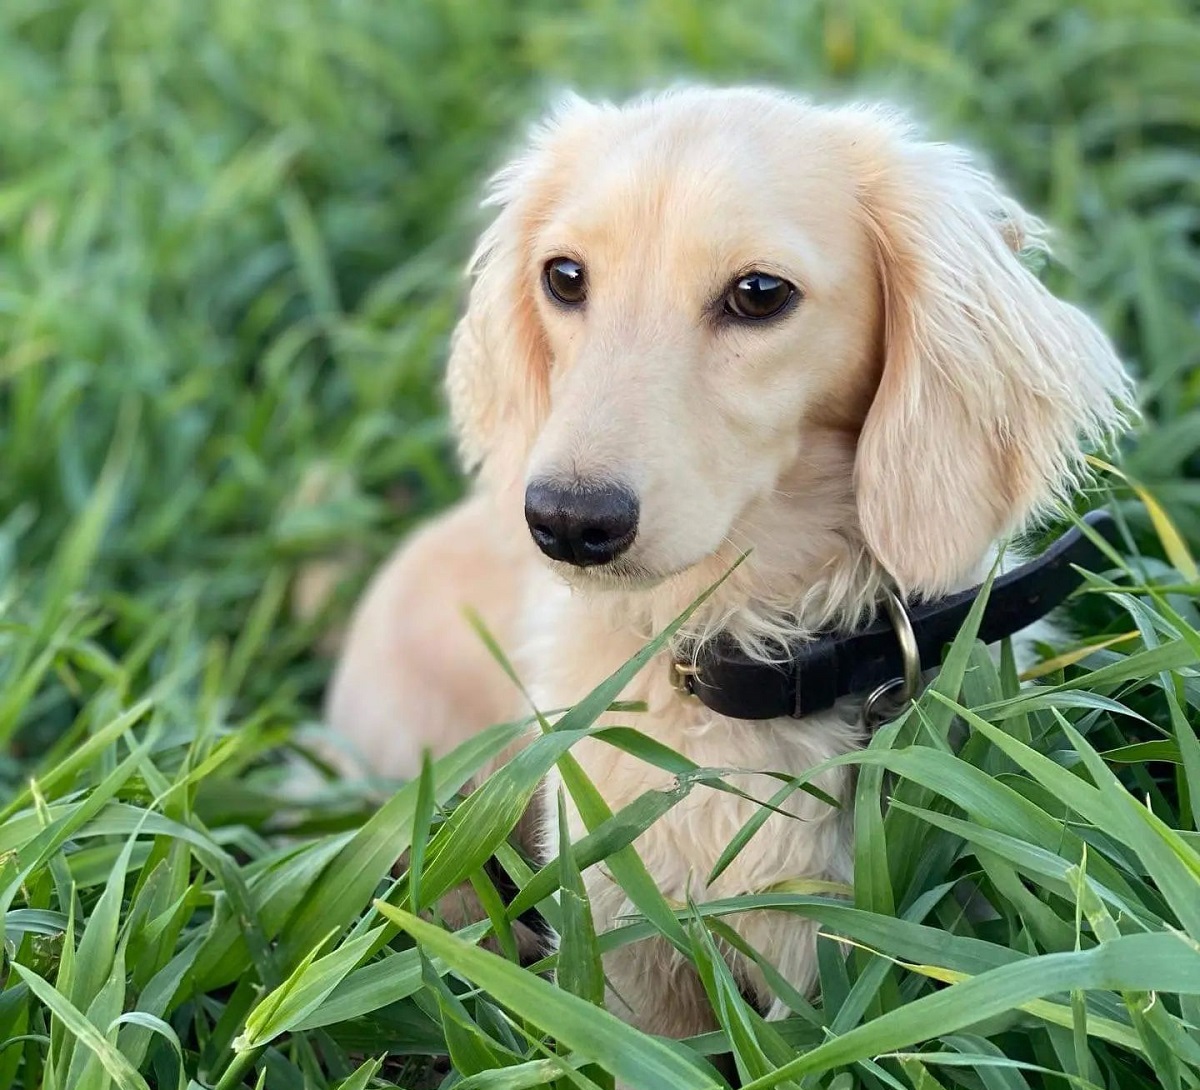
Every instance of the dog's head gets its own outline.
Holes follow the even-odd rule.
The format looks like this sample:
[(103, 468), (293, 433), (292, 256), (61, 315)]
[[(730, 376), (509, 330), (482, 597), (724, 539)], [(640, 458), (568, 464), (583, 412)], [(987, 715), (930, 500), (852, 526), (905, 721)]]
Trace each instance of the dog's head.
[(780, 94), (688, 89), (618, 108), (572, 100), (535, 132), (525, 153), (494, 178), (491, 201), (499, 211), (479, 245), (467, 312), (455, 334), (447, 382), (465, 459), (501, 485), (522, 482), (531, 537), (574, 582), (595, 585), (650, 584), (728, 549), (755, 545), (755, 529), (781, 510), (862, 542), (905, 591), (938, 594), (971, 575), (991, 543), (1069, 487), (1081, 467), (1081, 443), (1113, 430), (1128, 396), (1127, 379), (1107, 340), (1086, 316), (1050, 294), (1019, 260), (1019, 250), (1041, 244), (1040, 227), (958, 148), (922, 141), (897, 117), (880, 109), (820, 108)]

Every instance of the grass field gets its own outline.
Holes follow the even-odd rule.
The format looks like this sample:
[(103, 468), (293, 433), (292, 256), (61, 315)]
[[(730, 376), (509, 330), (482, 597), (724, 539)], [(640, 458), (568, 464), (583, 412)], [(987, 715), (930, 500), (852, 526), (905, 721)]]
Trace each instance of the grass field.
[[(432, 1086), (479, 1088), (723, 1085), (707, 1058), (732, 1051), (741, 1085), (847, 1089), (1200, 1086), (1200, 579), (1191, 552), (1200, 539), (1200, 18), (1189, 0), (815, 2), (503, 4), (404, 0), (5, 0), (0, 7), (0, 578), (0, 1088)], [(561, 731), (456, 808), (456, 789), (515, 729), (500, 726), (373, 807), (365, 786), (331, 783), (289, 806), (281, 758), (311, 735), (329, 662), (313, 646), (345, 612), (368, 569), (410, 524), (459, 495), (437, 383), (476, 218), (473, 197), (526, 118), (559, 85), (618, 95), (682, 76), (779, 83), (840, 96), (885, 94), (912, 105), (937, 133), (982, 148), (1020, 197), (1060, 227), (1060, 261), (1045, 276), (1099, 317), (1139, 376), (1147, 419), (1101, 484), (1121, 518), (1125, 545), (1072, 606), (1079, 643), (1056, 648), (1036, 687), (1020, 689), (1008, 659), (998, 670), (964, 632), (936, 686), (860, 760), (854, 901), (799, 887), (679, 909), (644, 883), (625, 843), (673, 799), (650, 794), (613, 819), (578, 777), (567, 779), (597, 834), (535, 876), (503, 843)], [(702, 969), (722, 1030), (679, 1046), (638, 1035), (595, 1008), (598, 951), (657, 930), (669, 934)], [(753, 902), (820, 920), (821, 998), (790, 997), (793, 1017), (767, 1024), (742, 1000), (714, 950), (728, 914)], [(475, 947), (485, 924), (456, 935), (408, 915), (465, 878), (480, 888), (505, 951), (511, 912), (537, 900), (563, 934), (556, 982)], [(578, 866), (606, 855), (645, 915), (612, 934), (591, 933)], [(296, 572), (333, 555), (353, 558), (356, 572), (317, 618), (298, 620)], [(506, 916), (480, 866), (494, 850), (524, 891)], [(614, 693), (598, 690), (564, 724), (584, 731)], [(702, 768), (681, 775), (677, 797), (720, 775)], [(393, 883), (389, 868), (410, 847), (412, 873)], [(948, 745), (954, 718), (968, 728), (960, 750)], [(992, 911), (963, 913), (965, 890)]]

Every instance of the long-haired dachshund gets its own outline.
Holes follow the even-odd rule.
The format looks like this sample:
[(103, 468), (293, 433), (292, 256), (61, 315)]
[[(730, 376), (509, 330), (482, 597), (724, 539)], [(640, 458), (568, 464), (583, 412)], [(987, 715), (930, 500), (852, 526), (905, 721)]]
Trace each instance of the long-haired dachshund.
[[(423, 747), (441, 754), (478, 729), (528, 712), (462, 615), (473, 606), (513, 656), (540, 708), (563, 708), (584, 696), (746, 555), (680, 637), (694, 651), (718, 636), (753, 661), (770, 661), (811, 636), (861, 627), (890, 589), (908, 601), (931, 600), (977, 582), (1002, 539), (1077, 486), (1086, 447), (1118, 431), (1131, 391), (1111, 343), (1084, 313), (1048, 292), (1021, 258), (1044, 247), (1044, 230), (963, 149), (926, 140), (889, 108), (827, 107), (768, 91), (685, 89), (612, 107), (572, 98), (534, 130), (524, 151), (494, 177), (487, 202), (495, 214), (474, 255), (468, 307), (455, 333), (446, 381), (464, 462), (479, 478), (471, 496), (402, 546), (359, 605), (330, 694), (329, 719), (383, 772), (414, 775)], [(705, 876), (757, 806), (735, 794), (697, 789), (636, 840), (636, 849), (664, 895), (678, 902), (748, 893), (790, 878), (852, 878), (852, 829), (843, 812), (798, 792), (709, 887)], [(718, 714), (671, 683), (669, 651), (622, 694), (648, 705), (635, 726), (703, 766), (799, 773), (864, 743), (859, 694), (810, 716), (750, 722)], [(646, 940), (605, 956), (611, 1010), (646, 1030), (678, 1037), (712, 1028), (712, 1016), (692, 966), (664, 941)], [(759, 911), (734, 918), (735, 929), (799, 990), (815, 983), (814, 925), (792, 915)], [(596, 739), (573, 751), (614, 812), (647, 790), (670, 786), (670, 775)], [(584, 874), (598, 930), (633, 908), (602, 865)], [(782, 1010), (756, 966), (731, 950), (730, 965), (765, 1009)], [(768, 799), (779, 781), (751, 773), (730, 778), (751, 796)], [(824, 792), (845, 801), (850, 774), (841, 768), (818, 779)], [(571, 836), (586, 831), (570, 809)]]

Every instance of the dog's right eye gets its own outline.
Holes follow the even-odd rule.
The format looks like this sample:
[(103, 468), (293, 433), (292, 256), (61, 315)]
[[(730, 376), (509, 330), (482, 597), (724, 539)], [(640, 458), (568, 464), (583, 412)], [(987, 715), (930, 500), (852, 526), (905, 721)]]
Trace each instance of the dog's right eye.
[(576, 306), (584, 302), (586, 295), (586, 280), (583, 266), (573, 259), (562, 257), (552, 259), (546, 263), (543, 273), (543, 282), (546, 290), (555, 301), (567, 306)]

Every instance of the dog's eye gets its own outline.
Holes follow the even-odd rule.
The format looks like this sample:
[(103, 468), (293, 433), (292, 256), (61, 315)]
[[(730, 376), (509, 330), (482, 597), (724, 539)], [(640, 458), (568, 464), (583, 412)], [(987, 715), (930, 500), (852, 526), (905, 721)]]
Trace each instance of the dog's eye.
[(575, 260), (563, 257), (550, 260), (544, 267), (543, 280), (547, 292), (560, 303), (569, 306), (580, 305), (586, 299), (586, 280), (583, 266)]
[(780, 313), (796, 294), (796, 289), (785, 280), (766, 273), (753, 271), (738, 279), (729, 290), (724, 301), (725, 312), (739, 318), (757, 320), (770, 318)]

